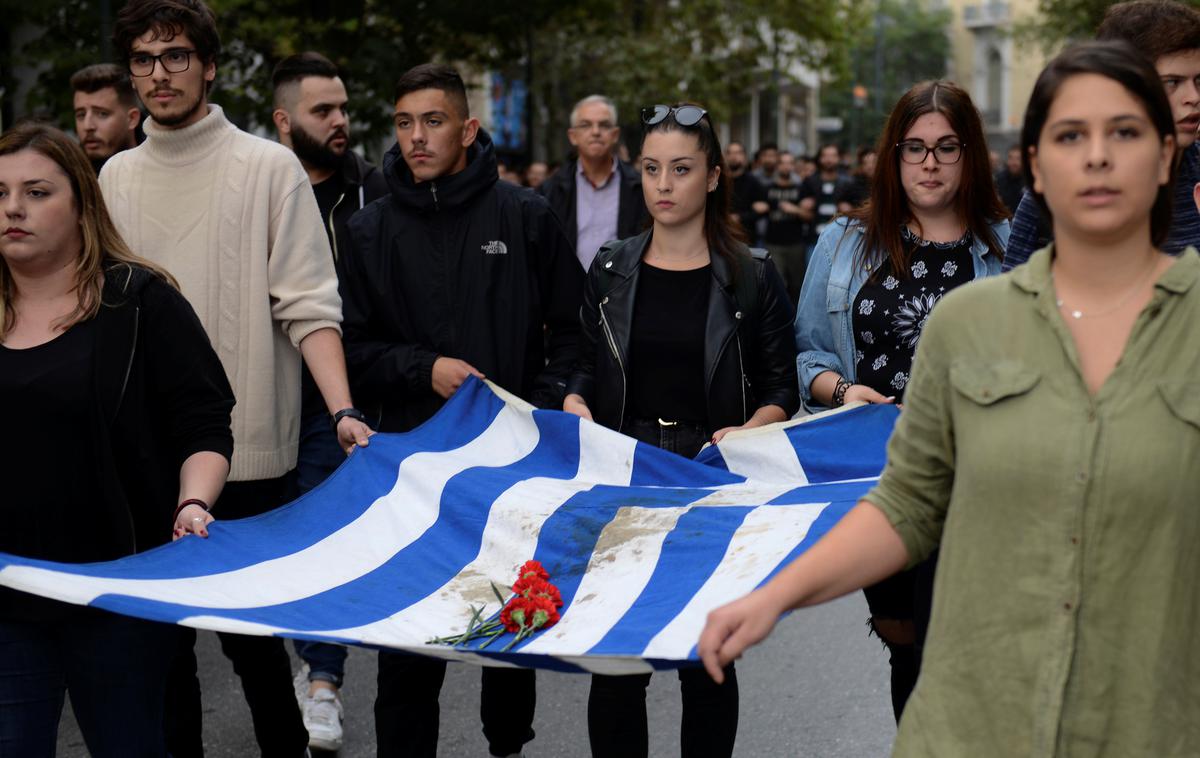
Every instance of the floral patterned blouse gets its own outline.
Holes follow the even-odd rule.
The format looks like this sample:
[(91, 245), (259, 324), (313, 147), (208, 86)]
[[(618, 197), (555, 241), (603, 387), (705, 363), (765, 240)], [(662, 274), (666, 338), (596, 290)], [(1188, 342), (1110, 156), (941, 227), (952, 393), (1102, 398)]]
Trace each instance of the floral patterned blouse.
[(911, 373), (912, 360), (924, 326), (935, 304), (951, 289), (972, 281), (974, 273), (971, 251), (972, 237), (969, 232), (959, 241), (943, 243), (924, 240), (905, 227), (902, 231), (908, 255), (908, 276), (896, 276), (889, 261), (885, 260), (877, 277), (862, 286), (853, 304), (853, 320), (857, 382), (901, 401)]

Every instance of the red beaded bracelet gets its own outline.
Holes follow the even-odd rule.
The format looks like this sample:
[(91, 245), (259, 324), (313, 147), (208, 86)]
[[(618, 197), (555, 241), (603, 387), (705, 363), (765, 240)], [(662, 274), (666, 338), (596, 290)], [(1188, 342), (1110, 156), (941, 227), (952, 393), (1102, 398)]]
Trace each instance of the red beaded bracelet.
[(179, 515), (184, 508), (190, 505), (197, 505), (207, 512), (211, 510), (210, 506), (202, 500), (194, 498), (190, 498), (180, 503), (175, 510), (172, 521), (173, 522), (178, 519)]

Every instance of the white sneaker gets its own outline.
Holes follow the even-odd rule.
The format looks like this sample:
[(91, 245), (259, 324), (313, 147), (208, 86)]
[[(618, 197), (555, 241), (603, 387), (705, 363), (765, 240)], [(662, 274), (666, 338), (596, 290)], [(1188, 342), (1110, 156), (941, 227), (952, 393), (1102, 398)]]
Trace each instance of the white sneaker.
[(339, 751), (343, 743), (343, 708), (338, 691), (323, 687), (317, 690), (315, 694), (310, 697), (306, 695), (300, 704), (304, 723), (309, 735), (309, 747), (331, 752)]
[(296, 698), (302, 709), (309, 689), (309, 678), (310, 668), (308, 664), (304, 663), (294, 676), (293, 683)]

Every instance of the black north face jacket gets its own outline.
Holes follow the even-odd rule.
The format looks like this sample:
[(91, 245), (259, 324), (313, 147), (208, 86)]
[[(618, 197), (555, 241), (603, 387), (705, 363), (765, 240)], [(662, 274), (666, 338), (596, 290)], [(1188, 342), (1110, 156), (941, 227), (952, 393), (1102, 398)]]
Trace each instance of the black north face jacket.
[(417, 184), (396, 145), (386, 154), (382, 167), (391, 192), (355, 214), (349, 224), (349, 241), (338, 262), (344, 313), (343, 338), (354, 397), (379, 431), (406, 431), (430, 418), (444, 403), (431, 384), (431, 367), (438, 356), (463, 359), (501, 386), (540, 407), (561, 408), (567, 378), (576, 354), (583, 276), (572, 247), (544, 199), (529, 190), (500, 182), (491, 138), (481, 129), (462, 172)]

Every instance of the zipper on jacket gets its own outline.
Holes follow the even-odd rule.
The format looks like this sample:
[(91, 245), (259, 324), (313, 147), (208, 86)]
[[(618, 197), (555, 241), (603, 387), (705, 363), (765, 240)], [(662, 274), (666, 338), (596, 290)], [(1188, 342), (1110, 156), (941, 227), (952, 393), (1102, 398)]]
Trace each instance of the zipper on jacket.
[(749, 420), (748, 408), (747, 403), (746, 388), (749, 381), (744, 371), (743, 354), (740, 339), (740, 335), (735, 337), (737, 345), (739, 364), (739, 370), (741, 381), (741, 386), (743, 413), (743, 425)]
[(435, 210), (440, 210), (437, 194), (436, 183), (432, 181), (430, 183), (430, 187), (434, 204)]
[(331, 208), (327, 221), (330, 238), (332, 242), (332, 251), (335, 262), (338, 260), (338, 250), (336, 230), (334, 224), (334, 213), (342, 201), (345, 197), (345, 193), (343, 192)]
[(598, 306), (602, 327), (609, 345), (617, 361), (622, 380), (622, 394), (620, 408), (620, 414), (618, 421), (617, 431), (620, 431), (623, 426), (624, 418), (624, 411), (626, 399), (626, 378), (622, 360), (614, 338), (604, 312), (603, 305), (607, 302), (608, 298), (606, 295), (600, 302)]
[(140, 305), (134, 308), (134, 322), (133, 337), (126, 369), (122, 383), (121, 389), (114, 407), (111, 421), (115, 419), (123, 402), (136, 353), (136, 345), (139, 333), (140, 317)]

